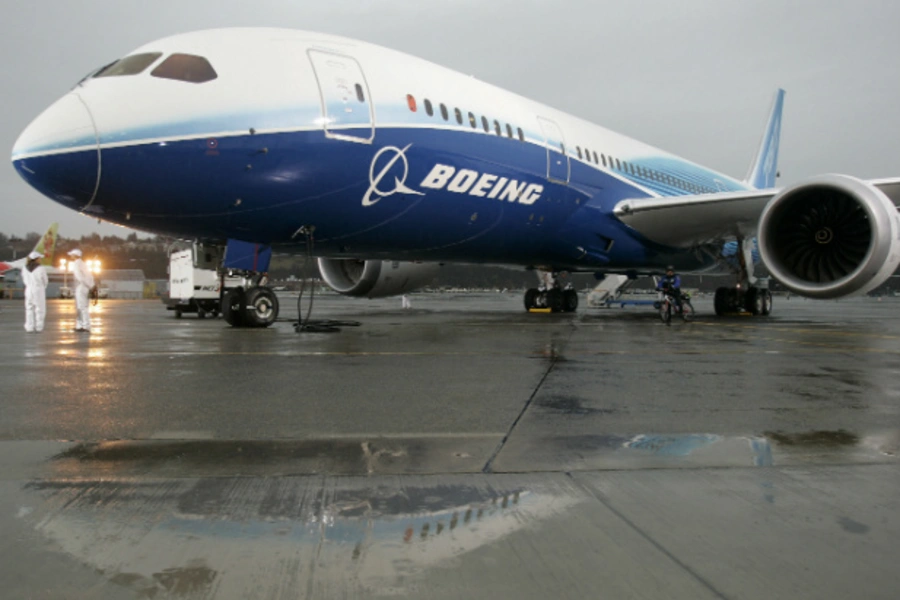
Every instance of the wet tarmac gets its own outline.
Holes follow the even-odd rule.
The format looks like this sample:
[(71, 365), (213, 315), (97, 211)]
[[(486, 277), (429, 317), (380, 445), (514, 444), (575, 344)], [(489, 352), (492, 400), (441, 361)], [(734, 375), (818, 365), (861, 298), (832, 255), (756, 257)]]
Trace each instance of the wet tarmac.
[(294, 297), (282, 296), (284, 320), (267, 330), (232, 330), (220, 320), (172, 317), (157, 301), (103, 301), (93, 313), (93, 334), (73, 333), (74, 311), (69, 302), (51, 301), (44, 333), (24, 333), (21, 302), (0, 301), (0, 579), (4, 598), (899, 598), (898, 543), (900, 536), (900, 299), (823, 302), (777, 299), (772, 318), (714, 318), (710, 299), (698, 298), (699, 320), (665, 327), (648, 308), (581, 309), (577, 315), (525, 314), (518, 294), (411, 295), (413, 310), (400, 310), (400, 299), (361, 301), (329, 295), (315, 298), (315, 317), (360, 322), (337, 333), (296, 333), (289, 319), (297, 314)]

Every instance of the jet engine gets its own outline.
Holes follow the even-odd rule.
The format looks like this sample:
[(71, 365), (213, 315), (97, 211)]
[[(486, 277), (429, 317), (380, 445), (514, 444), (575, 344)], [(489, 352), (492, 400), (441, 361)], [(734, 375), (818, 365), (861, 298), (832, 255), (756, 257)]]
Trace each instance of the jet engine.
[(900, 219), (897, 208), (883, 192), (871, 184), (849, 176), (831, 174), (816, 177), (786, 188), (772, 198), (759, 218), (758, 241), (761, 258), (771, 274), (789, 290), (804, 296), (827, 299), (868, 292), (883, 283), (900, 265)]
[(402, 294), (425, 286), (436, 276), (440, 265), (436, 263), (400, 262), (395, 261), (318, 258), (318, 264), (321, 275), (327, 284), (337, 292), (345, 295), (377, 298)]

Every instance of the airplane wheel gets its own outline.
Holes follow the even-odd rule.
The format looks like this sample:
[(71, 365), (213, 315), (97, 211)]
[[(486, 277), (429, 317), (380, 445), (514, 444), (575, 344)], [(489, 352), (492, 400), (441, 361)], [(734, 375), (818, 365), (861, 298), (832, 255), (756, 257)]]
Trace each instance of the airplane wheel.
[(561, 312), (563, 309), (563, 295), (562, 290), (554, 288), (546, 292), (546, 299), (547, 307), (551, 309), (551, 312)]
[(714, 309), (717, 316), (722, 316), (728, 312), (728, 298), (729, 292), (728, 288), (722, 287), (716, 288), (714, 299)]
[(250, 290), (246, 295), (246, 309), (244, 315), (245, 322), (247, 326), (264, 328), (269, 326), (275, 322), (277, 318), (279, 310), (279, 305), (278, 300), (275, 294), (270, 288), (264, 287), (258, 287)]
[(563, 312), (576, 312), (578, 305), (578, 297), (577, 292), (573, 289), (563, 290)]
[(762, 302), (762, 310), (761, 314), (764, 316), (768, 316), (771, 312), (773, 305), (773, 299), (771, 291), (767, 290), (762, 290), (761, 293), (763, 299)]
[(758, 288), (750, 288), (744, 298), (744, 308), (752, 315), (762, 315), (765, 307), (765, 300), (766, 290), (762, 290)]
[(531, 288), (526, 291), (524, 298), (524, 304), (526, 311), (530, 310), (536, 306), (536, 301), (539, 294), (538, 290), (535, 288)]
[(244, 327), (244, 315), (246, 304), (245, 294), (243, 288), (238, 287), (225, 292), (222, 303), (222, 315), (225, 321), (233, 327)]

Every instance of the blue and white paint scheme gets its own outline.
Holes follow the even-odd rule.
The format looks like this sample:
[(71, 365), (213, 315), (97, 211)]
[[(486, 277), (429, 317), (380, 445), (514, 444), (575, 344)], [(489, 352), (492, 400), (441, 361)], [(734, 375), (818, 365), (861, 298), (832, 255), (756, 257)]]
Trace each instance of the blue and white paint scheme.
[[(338, 275), (325, 276), (340, 291), (357, 293), (363, 267), (382, 261), (402, 261), (414, 275), (419, 261), (506, 264), (558, 272), (655, 273), (671, 262), (681, 271), (706, 271), (722, 264), (725, 243), (736, 242), (752, 251), (750, 240), (758, 235), (760, 256), (772, 274), (797, 293), (823, 298), (863, 292), (880, 284), (900, 265), (900, 224), (892, 198), (900, 197), (900, 180), (864, 181), (846, 176), (826, 176), (782, 190), (774, 189), (784, 93), (779, 90), (748, 179), (741, 181), (478, 80), (406, 54), (351, 39), (302, 31), (248, 28), (199, 31), (149, 43), (85, 79), (31, 123), (13, 147), (12, 164), (29, 184), (64, 207), (140, 230), (212, 242), (235, 240), (270, 245), (282, 251), (306, 251), (305, 235), (314, 232), (314, 251), (326, 265), (359, 264), (360, 270), (342, 269), (348, 287), (342, 290)], [(382, 286), (383, 293), (398, 293), (404, 286)], [(385, 276), (368, 274), (372, 287)]]

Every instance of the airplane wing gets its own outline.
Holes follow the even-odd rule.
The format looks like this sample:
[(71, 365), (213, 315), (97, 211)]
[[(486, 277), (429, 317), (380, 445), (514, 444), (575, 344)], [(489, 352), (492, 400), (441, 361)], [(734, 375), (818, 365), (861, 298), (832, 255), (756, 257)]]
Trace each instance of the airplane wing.
[[(779, 193), (780, 189), (766, 189), (685, 196), (630, 199), (622, 200), (615, 205), (613, 212), (621, 221), (651, 241), (670, 247), (687, 248), (714, 242), (754, 236), (761, 213), (771, 198)], [(878, 188), (900, 208), (900, 178), (870, 180), (866, 183)]]

